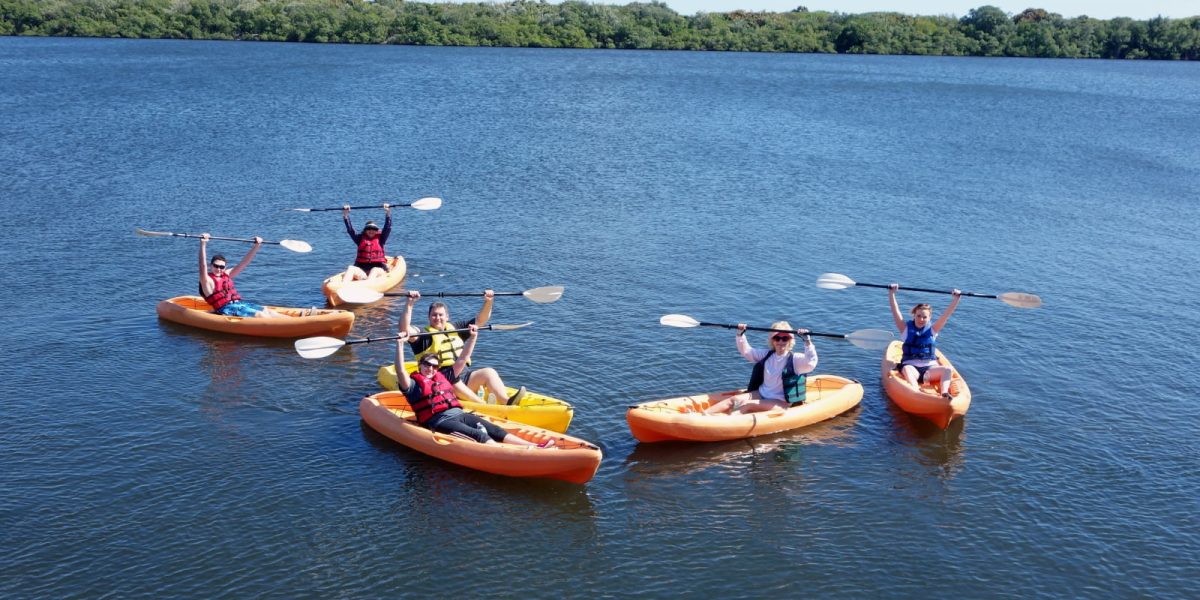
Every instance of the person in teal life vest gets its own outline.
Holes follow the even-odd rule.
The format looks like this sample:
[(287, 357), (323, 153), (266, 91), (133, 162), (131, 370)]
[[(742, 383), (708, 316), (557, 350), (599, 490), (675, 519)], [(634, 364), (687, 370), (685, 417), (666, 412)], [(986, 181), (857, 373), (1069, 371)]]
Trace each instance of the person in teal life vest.
[(347, 268), (343, 276), (343, 284), (358, 280), (385, 276), (389, 269), (384, 247), (390, 235), (392, 225), (390, 204), (382, 204), (385, 211), (385, 222), (382, 229), (373, 221), (367, 221), (361, 233), (357, 233), (351, 223), (349, 215), (351, 208), (348, 204), (343, 206), (343, 219), (348, 234), (358, 248), (354, 264)]
[[(453, 382), (465, 369), (478, 337), (476, 326), (472, 324), (461, 353), (448, 370), (442, 368), (436, 354), (426, 354), (417, 359), (418, 370), (410, 375), (404, 367), (397, 370), (399, 390), (405, 394), (419, 424), (433, 431), (467, 438), (482, 443), (495, 443), (499, 442), (523, 446), (549, 447), (554, 445), (553, 440), (540, 444), (534, 444), (510, 433), (505, 429), (475, 415), (465, 412), (457, 398)], [(404, 365), (406, 341), (402, 338), (397, 340), (396, 365)], [(406, 332), (407, 326), (402, 321), (397, 331), (402, 335)]]
[[(751, 347), (745, 336), (746, 324), (740, 322), (735, 338), (737, 350), (747, 360), (755, 364), (746, 392), (725, 399), (714, 404), (705, 410), (705, 414), (745, 414), (781, 409), (804, 404), (806, 389), (806, 374), (814, 370), (818, 363), (818, 356), (807, 329), (795, 329), (795, 335), (789, 332), (793, 329), (787, 321), (780, 321), (772, 324), (770, 328), (783, 331), (771, 332), (769, 339), (769, 349), (758, 349)], [(804, 337), (804, 352), (795, 353), (796, 334)]]
[[(429, 354), (438, 359), (439, 365), (455, 385), (461, 395), (474, 401), (481, 401), (473, 391), (484, 385), (501, 404), (517, 405), (527, 392), (523, 386), (510, 396), (505, 385), (496, 370), (492, 368), (463, 369), (461, 373), (450, 373), (450, 368), (463, 352), (464, 344), (475, 337), (469, 333), (449, 332), (447, 333), (411, 338), (409, 344), (418, 361)], [(466, 329), (471, 325), (483, 327), (490, 318), (494, 299), (494, 291), (489, 289), (484, 291), (484, 304), (475, 318), (467, 321), (450, 322), (447, 304), (435, 301), (428, 310), (429, 325), (422, 330), (411, 325), (413, 308), (420, 295), (419, 291), (410, 290), (401, 322), (404, 330), (412, 334), (458, 329)], [(402, 370), (398, 362), (397, 371)], [(469, 359), (465, 365), (471, 365)]]
[(925, 384), (934, 385), (945, 399), (951, 399), (951, 383), (953, 372), (951, 368), (938, 365), (936, 354), (936, 339), (961, 299), (961, 291), (957, 289), (952, 290), (953, 299), (939, 320), (931, 325), (932, 315), (931, 305), (926, 303), (916, 304), (911, 311), (912, 319), (906, 321), (903, 317), (898, 305), (895, 295), (900, 286), (894, 283), (889, 285), (889, 302), (894, 321), (899, 331), (902, 342), (902, 359), (897, 368), (909, 383), (915, 387)]
[(206, 259), (206, 248), (210, 235), (205, 232), (200, 238), (199, 261), (199, 292), (216, 313), (228, 316), (245, 317), (282, 317), (287, 316), (264, 306), (242, 300), (235, 287), (233, 278), (241, 273), (248, 265), (262, 246), (262, 238), (256, 236), (254, 245), (236, 266), (229, 268), (225, 257), (219, 254), (213, 256), (211, 263)]

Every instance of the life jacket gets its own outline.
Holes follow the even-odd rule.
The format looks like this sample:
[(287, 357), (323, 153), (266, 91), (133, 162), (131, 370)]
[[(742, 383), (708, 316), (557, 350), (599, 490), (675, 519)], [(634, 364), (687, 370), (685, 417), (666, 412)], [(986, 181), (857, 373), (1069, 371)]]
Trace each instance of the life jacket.
[[(463, 351), (463, 339), (455, 333), (449, 334), (437, 334), (430, 336), (430, 346), (415, 355), (417, 362), (423, 357), (431, 353), (437, 355), (441, 368), (453, 365)], [(423, 331), (430, 332), (443, 331), (430, 325), (426, 326)]]
[[(793, 406), (803, 404), (806, 398), (806, 374), (796, 374), (793, 363), (794, 353), (788, 352), (781, 379), (786, 401)], [(764, 358), (755, 364), (747, 389), (752, 392), (758, 390), (764, 381), (765, 373), (765, 362), (775, 354), (772, 350)]]
[(226, 273), (215, 274), (209, 273), (209, 277), (213, 280), (213, 293), (210, 295), (203, 295), (203, 290), (201, 285), (200, 292), (206, 302), (212, 307), (214, 311), (220, 310), (225, 305), (233, 301), (241, 300), (240, 296), (237, 292), (234, 285), (233, 279)]
[(420, 388), (420, 398), (411, 404), (419, 424), (424, 424), (435, 415), (451, 408), (462, 408), (456, 396), (453, 385), (443, 373), (437, 371), (432, 378), (426, 378), (418, 372), (412, 374), (412, 378), (416, 381)]
[(363, 233), (357, 247), (356, 263), (387, 263), (387, 258), (383, 246), (380, 241), (380, 235), (369, 237)]
[(906, 321), (906, 335), (902, 347), (902, 362), (913, 360), (927, 360), (935, 358), (935, 339), (931, 324), (922, 330), (918, 330), (913, 321)]

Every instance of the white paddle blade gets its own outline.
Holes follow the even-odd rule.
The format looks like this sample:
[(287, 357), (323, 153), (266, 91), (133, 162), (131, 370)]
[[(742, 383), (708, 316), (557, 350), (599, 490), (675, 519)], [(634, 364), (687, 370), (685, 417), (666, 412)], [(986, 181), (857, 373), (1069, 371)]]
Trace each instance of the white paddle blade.
[(997, 298), (1009, 305), (1019, 308), (1037, 308), (1041, 306), (1042, 302), (1039, 296), (1032, 294), (1017, 292), (1008, 292), (997, 295)]
[(135, 231), (137, 235), (152, 237), (164, 237), (171, 236), (171, 232), (162, 232), (150, 231), (139, 228), (138, 227)]
[(689, 328), (696, 327), (700, 325), (698, 321), (689, 316), (680, 314), (669, 314), (661, 317), (660, 320), (660, 324), (666, 326), (684, 328)]
[(816, 279), (816, 286), (821, 289), (840, 290), (855, 286), (855, 282), (847, 276), (837, 273), (823, 273)]
[(430, 210), (435, 210), (441, 207), (442, 203), (442, 199), (437, 197), (424, 197), (412, 202), (411, 207), (417, 210), (427, 211)]
[(342, 287), (335, 293), (343, 302), (351, 304), (363, 304), (377, 301), (382, 298), (384, 294), (375, 290), (359, 285), (350, 284)]
[(312, 212), (312, 208), (286, 208), (285, 211), (307, 212)]
[(526, 322), (521, 324), (495, 324), (488, 326), (493, 330), (502, 331), (506, 331), (520, 329), (532, 325), (533, 322)]
[(858, 330), (845, 335), (845, 339), (856, 346), (866, 349), (873, 350), (884, 350), (893, 341), (894, 337), (892, 333), (888, 331), (875, 329)]
[(546, 286), (525, 291), (521, 294), (526, 298), (536, 303), (553, 303), (560, 299), (564, 291), (563, 286)]
[(290, 240), (286, 239), (279, 242), (281, 246), (294, 252), (303, 253), (307, 253), (312, 251), (311, 245), (306, 242), (298, 240)]
[(343, 340), (330, 337), (312, 337), (297, 340), (294, 344), (295, 349), (300, 356), (306, 359), (313, 359), (326, 357), (332, 354), (346, 344)]

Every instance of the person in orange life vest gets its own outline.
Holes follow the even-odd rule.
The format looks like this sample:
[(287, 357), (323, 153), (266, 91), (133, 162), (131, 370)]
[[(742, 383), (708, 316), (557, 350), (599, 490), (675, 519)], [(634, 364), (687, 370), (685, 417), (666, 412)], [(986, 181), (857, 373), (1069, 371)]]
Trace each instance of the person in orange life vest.
[[(494, 443), (498, 442), (526, 446), (538, 445), (510, 433), (505, 429), (464, 411), (456, 396), (452, 382), (465, 368), (477, 340), (477, 327), (472, 324), (469, 328), (470, 334), (458, 358), (449, 369), (449, 373), (440, 367), (440, 362), (434, 354), (426, 354), (418, 360), (418, 370), (411, 375), (403, 368), (405, 339), (397, 339), (396, 364), (401, 366), (397, 371), (399, 389), (404, 392), (419, 424), (436, 432), (461, 435), (481, 443)], [(398, 327), (399, 334), (403, 335), (406, 327)]]
[(390, 205), (385, 203), (383, 207), (386, 214), (385, 223), (382, 231), (374, 221), (369, 221), (365, 224), (361, 234), (356, 232), (350, 221), (349, 214), (351, 208), (348, 204), (343, 206), (343, 218), (347, 232), (358, 248), (354, 264), (347, 268), (343, 277), (343, 284), (358, 280), (385, 276), (389, 269), (384, 247), (390, 235), (392, 223)]
[[(499, 401), (511, 405), (517, 405), (527, 392), (523, 386), (510, 396), (505, 385), (494, 368), (482, 368), (470, 370), (465, 368), (462, 372), (449, 377), (462, 397), (475, 401), (481, 401), (473, 391), (485, 385)], [(437, 358), (442, 369), (448, 373), (450, 367), (462, 352), (463, 345), (474, 337), (470, 333), (451, 333), (413, 338), (408, 342), (417, 359), (431, 354)], [(430, 325), (425, 328), (426, 332), (454, 329), (466, 329), (469, 325), (484, 326), (490, 318), (494, 299), (494, 291), (489, 289), (484, 291), (484, 304), (475, 319), (450, 323), (448, 308), (443, 302), (436, 302), (431, 305), (428, 313)], [(422, 331), (411, 325), (413, 305), (421, 297), (418, 291), (410, 289), (405, 310), (401, 319), (401, 329), (415, 335)]]
[(918, 304), (910, 311), (914, 319), (906, 321), (901, 314), (895, 294), (900, 285), (893, 283), (888, 288), (890, 306), (894, 320), (903, 341), (903, 353), (901, 362), (897, 368), (909, 383), (915, 387), (919, 387), (923, 383), (935, 385), (943, 397), (948, 400), (952, 398), (950, 388), (953, 372), (951, 368), (939, 365), (935, 350), (937, 337), (961, 299), (961, 291), (957, 289), (952, 290), (953, 300), (938, 321), (930, 325), (932, 310), (930, 304), (924, 303)]
[(206, 246), (210, 236), (207, 232), (200, 237), (199, 262), (199, 292), (216, 313), (228, 316), (247, 317), (283, 317), (288, 316), (261, 305), (242, 300), (234, 285), (233, 278), (242, 272), (261, 248), (263, 238), (255, 236), (255, 243), (239, 264), (229, 269), (224, 255), (213, 255), (211, 266), (206, 257)]
[[(795, 336), (788, 332), (771, 332), (769, 349), (754, 349), (745, 338), (746, 324), (740, 322), (735, 338), (738, 351), (747, 360), (755, 364), (747, 392), (730, 397), (714, 404), (705, 410), (705, 414), (746, 414), (787, 408), (803, 403), (805, 396), (805, 374), (815, 369), (818, 363), (818, 358), (807, 329), (796, 329), (795, 334), (804, 337), (804, 352), (800, 354), (794, 353)], [(772, 324), (770, 329), (791, 330), (790, 324), (784, 320)]]

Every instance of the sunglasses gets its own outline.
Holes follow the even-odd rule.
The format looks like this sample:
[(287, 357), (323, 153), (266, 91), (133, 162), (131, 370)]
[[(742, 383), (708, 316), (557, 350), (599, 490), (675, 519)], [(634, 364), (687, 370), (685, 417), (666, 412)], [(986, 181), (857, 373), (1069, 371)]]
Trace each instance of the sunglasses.
[(791, 341), (792, 337), (785, 335), (776, 335), (771, 338), (775, 341), (779, 341), (786, 342)]
[(225, 269), (227, 265), (225, 264), (215, 264), (215, 263), (211, 266), (215, 269)]

